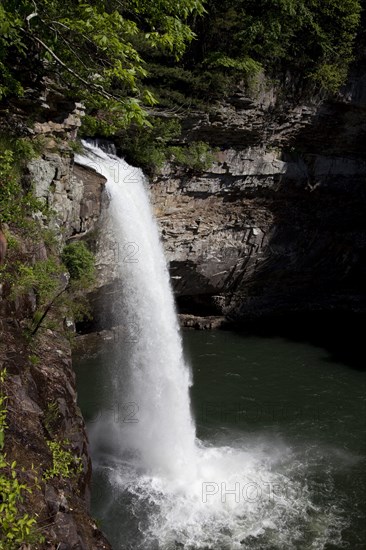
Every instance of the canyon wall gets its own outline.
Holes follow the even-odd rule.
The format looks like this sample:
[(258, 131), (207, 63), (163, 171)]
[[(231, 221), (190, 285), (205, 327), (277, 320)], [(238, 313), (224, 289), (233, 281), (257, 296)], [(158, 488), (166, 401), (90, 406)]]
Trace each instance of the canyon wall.
[(171, 274), (180, 312), (198, 315), (224, 315), (233, 320), (294, 312), (338, 309), (364, 311), (366, 305), (364, 292), (366, 237), (364, 180), (366, 172), (364, 141), (366, 129), (366, 81), (364, 67), (359, 67), (336, 100), (325, 102), (318, 98), (301, 105), (276, 96), (273, 90), (261, 92), (255, 100), (238, 92), (212, 114), (197, 113), (183, 119), (184, 140), (205, 140), (218, 149), (214, 166), (204, 173), (195, 173), (167, 165), (163, 173), (151, 183), (152, 195), (170, 265)]

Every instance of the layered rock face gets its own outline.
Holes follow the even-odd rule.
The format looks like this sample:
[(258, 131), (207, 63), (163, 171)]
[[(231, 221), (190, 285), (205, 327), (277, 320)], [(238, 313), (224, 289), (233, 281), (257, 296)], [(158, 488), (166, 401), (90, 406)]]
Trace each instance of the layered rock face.
[(186, 314), (207, 315), (224, 314), (233, 319), (243, 319), (266, 315), (337, 308), (363, 312), (366, 305), (363, 284), (365, 273), (366, 232), (364, 183), (366, 172), (366, 157), (363, 144), (366, 128), (366, 81), (361, 67), (337, 101), (325, 103), (314, 100), (312, 104), (297, 106), (275, 96), (274, 92), (261, 93), (255, 101), (237, 93), (213, 115), (195, 115), (184, 121), (185, 139), (203, 139), (220, 148), (215, 164), (205, 173), (191, 173), (169, 167), (151, 185), (152, 195), (170, 265), (172, 279), (180, 311)]
[(32, 161), (28, 166), (30, 178), (34, 183), (36, 197), (45, 201), (52, 210), (53, 214), (50, 226), (55, 229), (60, 237), (64, 241), (74, 236), (81, 237), (94, 230), (99, 218), (101, 210), (101, 199), (103, 186), (105, 181), (103, 177), (93, 171), (73, 163), (72, 157), (51, 152), (45, 152), (41, 158)]

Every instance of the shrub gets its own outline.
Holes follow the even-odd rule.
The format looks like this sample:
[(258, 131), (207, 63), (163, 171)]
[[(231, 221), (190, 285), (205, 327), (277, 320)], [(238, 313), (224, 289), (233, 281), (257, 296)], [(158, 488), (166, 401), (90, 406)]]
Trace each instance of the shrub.
[(93, 279), (95, 271), (94, 262), (94, 255), (89, 251), (84, 242), (80, 241), (75, 241), (65, 246), (62, 253), (62, 260), (70, 274), (71, 279), (78, 281), (89, 281)]
[(51, 468), (47, 469), (43, 477), (46, 480), (56, 477), (67, 479), (77, 476), (82, 470), (81, 458), (74, 455), (68, 448), (70, 444), (69, 440), (65, 440), (60, 442), (56, 441), (47, 441), (47, 445), (52, 453), (52, 464)]
[(159, 172), (165, 162), (171, 161), (178, 165), (194, 170), (200, 171), (209, 169), (214, 161), (214, 152), (207, 143), (201, 141), (197, 142), (193, 142), (186, 146), (180, 146), (172, 145), (179, 140), (181, 133), (181, 124), (177, 118), (166, 119), (160, 118), (156, 118), (149, 129), (142, 129), (138, 127), (131, 128), (119, 136), (120, 144), (123, 153), (129, 162), (142, 168), (147, 174), (154, 175)]
[(121, 148), (122, 154), (126, 156), (126, 160), (132, 164), (140, 167), (147, 173), (151, 175), (159, 171), (167, 159), (169, 145), (181, 134), (181, 127), (179, 122), (176, 118), (171, 119), (155, 118), (152, 122), (150, 127), (146, 128), (135, 126), (124, 132), (119, 134), (118, 143)]
[(31, 190), (24, 191), (20, 182), (20, 176), (22, 168), (27, 161), (37, 155), (37, 153), (33, 143), (25, 139), (13, 140), (5, 140), (0, 136), (0, 213), (1, 221), (7, 223), (14, 223), (19, 227), (30, 227), (36, 223), (29, 219), (32, 212), (39, 211), (46, 214), (46, 208), (44, 204), (35, 197)]
[(200, 142), (193, 142), (186, 147), (170, 147), (170, 153), (172, 161), (177, 164), (196, 171), (204, 171), (210, 169), (215, 159), (214, 152), (207, 143), (199, 141)]
[(37, 261), (34, 265), (28, 265), (24, 263), (18, 263), (16, 272), (12, 277), (12, 290), (11, 297), (14, 298), (25, 294), (33, 290), (36, 292), (38, 305), (43, 305), (52, 297), (59, 287), (60, 283), (61, 267), (57, 262), (56, 259), (52, 257), (46, 260)]

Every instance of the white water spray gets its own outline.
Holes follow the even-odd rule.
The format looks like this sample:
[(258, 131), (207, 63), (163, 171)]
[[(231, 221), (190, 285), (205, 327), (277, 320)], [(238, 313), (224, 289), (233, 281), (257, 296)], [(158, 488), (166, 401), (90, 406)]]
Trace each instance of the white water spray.
[[(123, 495), (123, 505), (113, 513), (130, 514), (130, 519), (121, 528), (116, 549), (170, 549), (178, 547), (188, 549), (299, 548), (303, 529), (314, 532), (311, 538), (313, 550), (324, 548), (332, 517), (313, 506), (306, 487), (296, 481), (299, 465), (289, 449), (277, 442), (250, 442), (237, 435), (235, 444), (208, 447), (195, 440), (195, 428), (191, 417), (189, 396), (190, 372), (184, 360), (182, 345), (166, 263), (156, 224), (150, 207), (146, 183), (142, 172), (129, 166), (126, 162), (91, 145), (85, 144), (86, 154), (77, 157), (76, 161), (97, 171), (106, 178), (110, 202), (104, 230), (112, 235), (121, 287), (114, 299), (118, 321), (125, 326), (115, 366), (110, 367), (114, 386), (113, 404), (132, 403), (137, 407), (132, 423), (100, 420), (91, 433), (95, 462), (106, 468), (113, 496), (108, 514), (119, 505), (116, 493)], [(126, 530), (134, 518), (137, 523), (133, 542), (126, 543)], [(315, 514), (317, 519), (313, 526), (312, 518)]]

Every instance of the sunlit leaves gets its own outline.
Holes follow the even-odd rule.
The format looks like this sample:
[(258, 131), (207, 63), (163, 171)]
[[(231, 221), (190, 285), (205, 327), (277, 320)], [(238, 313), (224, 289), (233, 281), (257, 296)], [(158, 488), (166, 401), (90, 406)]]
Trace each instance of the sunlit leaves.
[[(98, 95), (113, 102), (120, 101), (120, 106), (126, 108), (126, 121), (135, 116), (139, 119), (144, 118), (141, 112), (143, 103), (154, 104), (152, 94), (146, 94), (142, 81), (147, 73), (144, 60), (145, 53), (155, 49), (172, 55), (176, 58), (182, 55), (194, 35), (187, 23), (187, 16), (203, 13), (202, 3), (198, 0), (161, 0), (154, 2), (143, 0), (97, 0), (92, 2), (64, 0), (39, 0), (35, 3), (31, 0), (4, 0), (0, 8), (0, 72), (5, 83), (0, 85), (0, 96), (21, 91), (21, 78), (18, 71), (14, 71), (14, 61), (9, 52), (16, 48), (19, 54), (24, 53), (23, 41), (29, 51), (33, 51), (41, 72), (44, 63), (75, 95), (83, 99), (88, 105), (94, 102), (93, 96)], [(26, 69), (26, 57), (23, 61)]]

